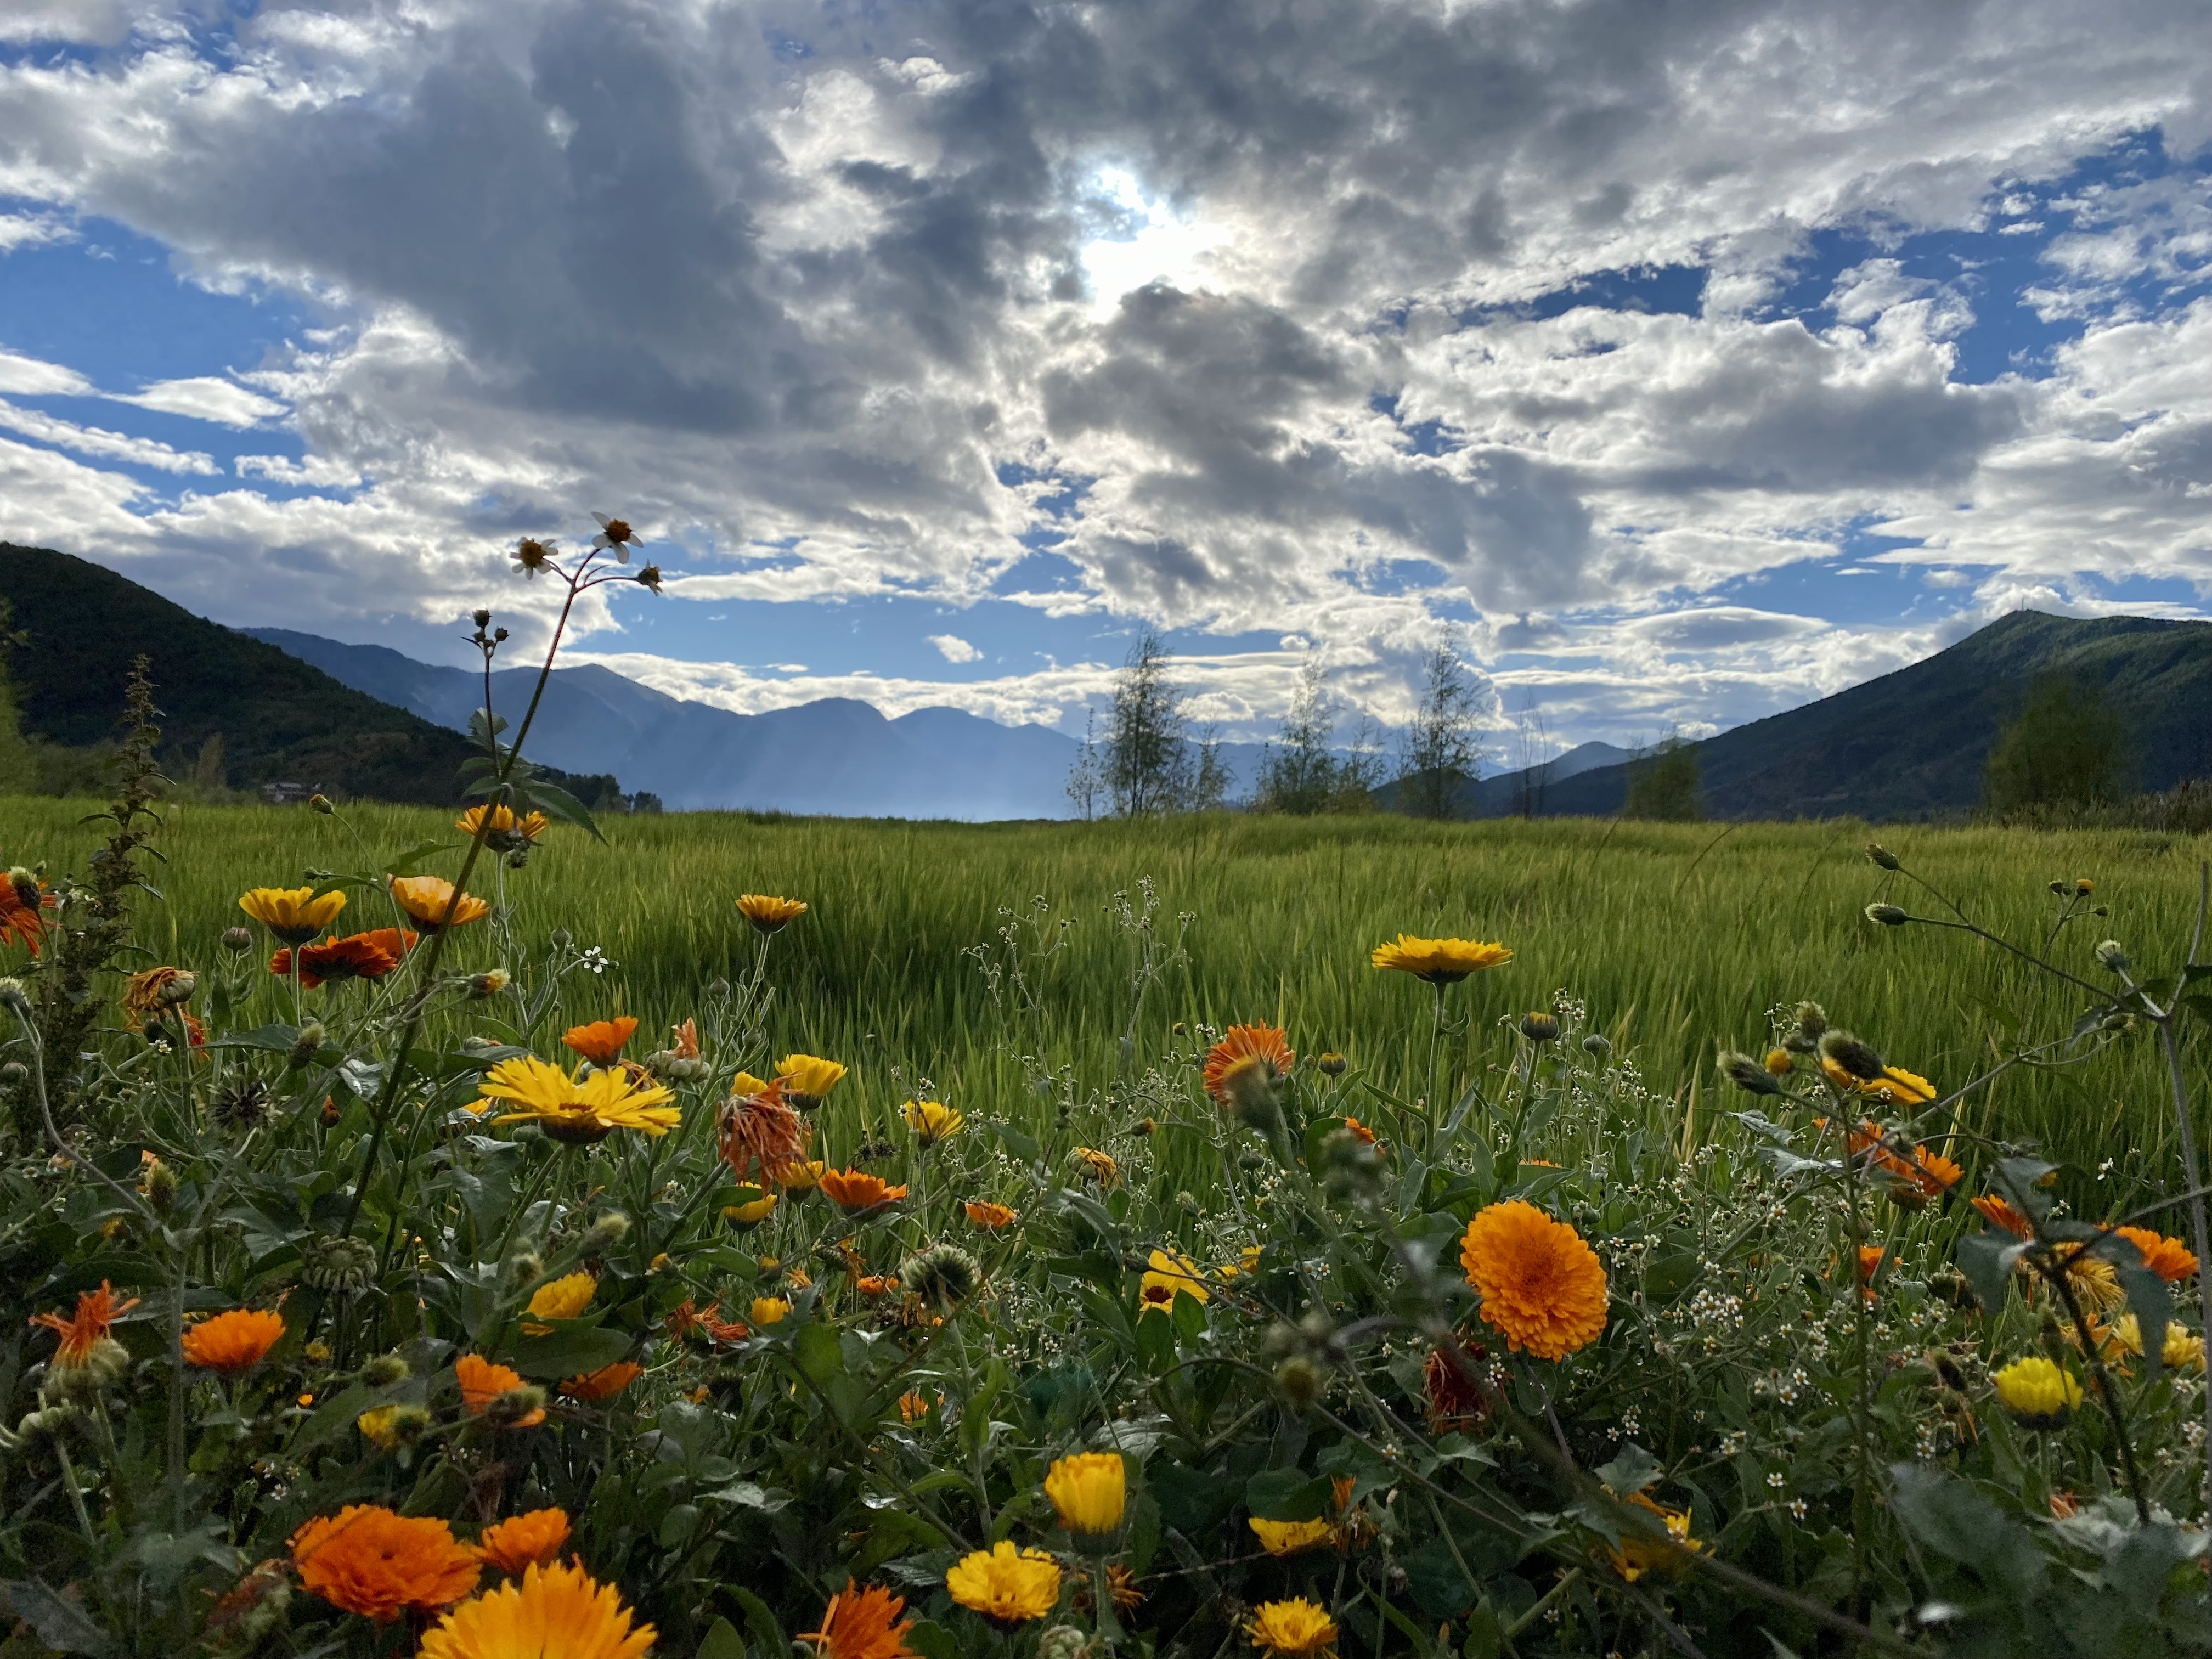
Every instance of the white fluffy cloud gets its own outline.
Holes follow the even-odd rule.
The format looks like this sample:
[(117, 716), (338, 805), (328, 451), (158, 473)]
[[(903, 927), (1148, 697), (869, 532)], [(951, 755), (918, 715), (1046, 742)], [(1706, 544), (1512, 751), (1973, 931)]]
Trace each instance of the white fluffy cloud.
[[(962, 607), (999, 593), (1045, 535), (1074, 580), (1010, 595), (1054, 617), (1109, 612), (1319, 641), (1348, 690), (1388, 717), (1423, 647), (1449, 635), (1496, 665), (1500, 688), (1637, 722), (1742, 718), (1923, 653), (1966, 622), (1832, 625), (1700, 596), (1878, 528), (1978, 583), (1982, 605), (2087, 571), (2212, 580), (2212, 320), (2197, 298), (2212, 222), (2199, 173), (2048, 192), (2083, 157), (2155, 128), (2177, 155), (2212, 137), (2203, 76), (2212, 16), (2187, 3), (1784, 6), (1319, 0), (1288, 27), (1273, 4), (919, 3), (882, 15), (787, 0), (327, 0), (262, 7), (221, 52), (202, 45), (190, 9), (41, 0), (0, 32), (87, 48), (0, 60), (0, 188), (48, 240), (74, 216), (104, 216), (160, 240), (207, 284), (310, 295), (334, 323), (278, 360), (107, 396), (238, 429), (289, 422), (307, 457), (240, 456), (228, 484), (152, 499), (100, 459), (196, 480), (219, 470), (208, 456), (9, 403), (0, 465), (59, 481), (10, 533), (110, 556), (229, 619), (341, 630), (365, 604), (442, 621), (477, 597), (492, 544), (613, 506), (683, 546), (671, 599), (811, 602), (897, 593)], [(2045, 378), (1963, 379), (1959, 345), (1987, 303), (1972, 281), (1914, 275), (1889, 252), (1915, 233), (2040, 224), (2029, 211), (2067, 214), (2034, 292), (2043, 315), (2083, 324)], [(1090, 669), (927, 692), (866, 680), (886, 708), (925, 694), (1036, 719), (1084, 695)], [(1222, 719), (1279, 708), (1295, 672), (1267, 654), (1190, 664)], [(1809, 318), (1773, 308), (1827, 231), (1868, 242)], [(604, 659), (744, 702), (807, 683), (629, 655)], [(1705, 273), (1696, 314), (1609, 300), (1601, 277), (1675, 267)], [(0, 394), (85, 396), (78, 371), (0, 353)], [(967, 625), (931, 640), (951, 665), (981, 659)]]

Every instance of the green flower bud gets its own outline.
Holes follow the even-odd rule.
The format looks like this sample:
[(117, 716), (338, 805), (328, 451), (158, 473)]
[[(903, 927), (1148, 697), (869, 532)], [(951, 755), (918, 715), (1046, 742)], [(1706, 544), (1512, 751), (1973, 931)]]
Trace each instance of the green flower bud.
[(1900, 907), (1893, 904), (1878, 902), (1868, 905), (1863, 912), (1870, 921), (1887, 927), (1901, 927), (1910, 920), (1908, 913)]

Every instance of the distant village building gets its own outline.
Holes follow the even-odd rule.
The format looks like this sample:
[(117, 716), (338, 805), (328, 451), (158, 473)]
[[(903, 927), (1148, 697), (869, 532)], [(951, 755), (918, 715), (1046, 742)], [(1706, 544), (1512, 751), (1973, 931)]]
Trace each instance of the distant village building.
[(275, 781), (261, 786), (261, 793), (265, 803), (273, 805), (304, 805), (318, 793), (330, 793), (329, 787), (325, 785), (310, 785), (288, 781)]

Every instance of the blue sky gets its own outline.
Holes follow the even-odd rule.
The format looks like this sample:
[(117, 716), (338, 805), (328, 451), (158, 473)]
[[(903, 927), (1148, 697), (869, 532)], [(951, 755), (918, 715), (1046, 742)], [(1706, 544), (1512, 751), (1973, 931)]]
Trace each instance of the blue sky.
[[(835, 694), (1079, 727), (1140, 623), (1164, 629), (1201, 718), (1263, 736), (1314, 651), (1353, 706), (1401, 720), (1421, 656), (1448, 642), (1496, 685), (1500, 712), (1534, 706), (1561, 743), (1728, 726), (1904, 665), (2014, 607), (2201, 614), (2212, 479), (2207, 112), (2184, 66), (2210, 41), (2192, 9), (2140, 8), (2092, 27), (2064, 7), (1854, 32), (1840, 8), (1670, 20), (1616, 6), (1465, 17), (1349, 5), (1368, 55), (1347, 63), (1318, 10), (1308, 40), (1266, 33), (1263, 9), (1229, 3), (1184, 39), (1170, 8), (1035, 9), (1036, 27), (984, 31), (958, 6), (872, 15), (727, 3), (666, 12), (477, 3), (269, 7), (41, 0), (0, 27), (0, 536), (82, 552), (226, 622), (289, 626), (459, 662), (459, 617), (481, 602), (542, 637), (546, 595), (515, 586), (499, 552), (520, 532), (586, 536), (594, 507), (646, 526), (669, 593), (625, 591), (584, 617), (575, 649), (675, 693), (753, 708)], [(1463, 107), (1437, 64), (1497, 88), (1515, 117)], [(1610, 47), (1626, 29), (1656, 63), (1697, 64), (1698, 94)], [(1088, 32), (1076, 97), (1054, 31)]]

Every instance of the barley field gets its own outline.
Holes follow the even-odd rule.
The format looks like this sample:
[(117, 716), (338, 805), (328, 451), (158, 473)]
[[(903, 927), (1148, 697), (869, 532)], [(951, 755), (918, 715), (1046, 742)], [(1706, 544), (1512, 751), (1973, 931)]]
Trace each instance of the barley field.
[[(718, 975), (738, 978), (754, 946), (732, 902), (744, 890), (804, 897), (811, 911), (778, 940), (771, 1045), (839, 1057), (854, 1068), (830, 1122), (853, 1136), (881, 1129), (920, 1080), (994, 1118), (1045, 1113), (1024, 1055), (1072, 1078), (1074, 1098), (1112, 1109), (1117, 1085), (1174, 1043), (1171, 1029), (1260, 1018), (1284, 1024), (1301, 1054), (1340, 1049), (1359, 1072), (1398, 1077), (1431, 1054), (1433, 1014), (1425, 986), (1370, 969), (1367, 951), (1401, 932), (1503, 940), (1515, 960), (1455, 991), (1467, 1030), (1453, 1088), (1510, 1058), (1510, 1021), (1564, 992), (1674, 1103), (1674, 1133), (1692, 1141), (1733, 1101), (1714, 1086), (1715, 1048), (1764, 1048), (1773, 1009), (1810, 997), (1895, 1060), (1954, 1089), (2020, 1044), (2063, 1036), (2080, 1006), (2067, 986), (1960, 931), (1874, 926), (1863, 909), (1879, 898), (1929, 915), (1942, 907), (1865, 859), (1874, 835), (1979, 922), (2022, 947), (2044, 950), (2057, 907), (2048, 884), (2089, 878), (2110, 916), (2078, 915), (2051, 947), (2053, 961), (2096, 981), (2095, 944), (2117, 936), (2145, 973), (2170, 969), (2185, 951), (2211, 836), (1887, 827), (1850, 823), (1680, 826), (1587, 820), (1432, 824), (1390, 817), (1300, 820), (1221, 815), (1143, 823), (963, 825), (705, 813), (610, 820), (605, 846), (558, 828), (521, 871), (499, 872), (526, 951), (563, 927), (618, 966), (570, 980), (562, 1018), (635, 1013), (653, 1030), (684, 1018)], [(302, 810), (173, 805), (140, 937), (182, 963), (208, 958), (246, 886), (305, 881), (310, 871), (371, 872), (423, 843), (464, 842), (443, 813), (359, 805), (332, 819)], [(2124, 1042), (2086, 1065), (2015, 1068), (1966, 1107), (1966, 1127), (2004, 1138), (2033, 1137), (2081, 1182), (2126, 1182), (2130, 1164), (2164, 1167), (2173, 1126), (2148, 1037)], [(89, 802), (0, 801), (0, 857), (78, 869), (99, 835)], [(979, 957), (1019, 917), (1033, 1006), (993, 1000)], [(1139, 1000), (1132, 988), (1148, 937), (1162, 962)], [(488, 938), (462, 946), (463, 964), (490, 967)], [(2124, 1192), (2109, 1186), (2085, 1206), (2100, 1211)], [(1146, 884), (1158, 900), (1149, 928), (1140, 924)]]

